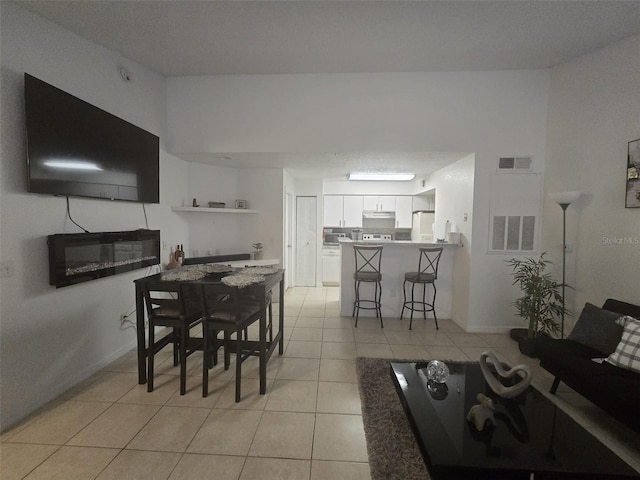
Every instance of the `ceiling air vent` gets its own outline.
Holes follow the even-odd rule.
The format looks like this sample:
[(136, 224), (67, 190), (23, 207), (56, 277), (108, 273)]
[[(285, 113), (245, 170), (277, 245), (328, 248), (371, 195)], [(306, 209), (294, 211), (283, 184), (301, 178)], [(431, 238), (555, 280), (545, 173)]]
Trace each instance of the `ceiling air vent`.
[(530, 171), (531, 169), (532, 160), (531, 157), (499, 157), (498, 170), (501, 171)]

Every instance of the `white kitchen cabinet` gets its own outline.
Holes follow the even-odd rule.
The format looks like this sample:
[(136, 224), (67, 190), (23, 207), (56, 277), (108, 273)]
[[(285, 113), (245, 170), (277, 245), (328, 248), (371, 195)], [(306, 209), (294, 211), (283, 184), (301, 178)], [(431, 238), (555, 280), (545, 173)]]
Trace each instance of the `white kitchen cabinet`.
[(364, 196), (363, 201), (363, 210), (370, 211), (396, 211), (396, 196), (384, 195), (379, 196)]
[(413, 197), (412, 196), (396, 196), (395, 209), (396, 228), (412, 228)]
[(323, 203), (323, 227), (362, 228), (363, 196), (325, 195)]
[(343, 217), (343, 196), (339, 195), (325, 195), (323, 199), (323, 227), (342, 227)]
[(343, 207), (343, 226), (350, 228), (362, 228), (363, 216), (363, 196), (344, 196)]

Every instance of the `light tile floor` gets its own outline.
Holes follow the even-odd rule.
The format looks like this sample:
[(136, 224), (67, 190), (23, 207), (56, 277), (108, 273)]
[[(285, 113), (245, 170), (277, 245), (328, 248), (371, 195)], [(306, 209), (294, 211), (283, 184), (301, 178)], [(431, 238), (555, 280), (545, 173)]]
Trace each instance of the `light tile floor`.
[[(188, 394), (179, 396), (178, 368), (173, 367), (169, 349), (158, 356), (154, 393), (146, 393), (146, 386), (137, 384), (136, 351), (131, 352), (72, 389), (1, 436), (0, 477), (4, 480), (23, 479), (128, 479), (134, 479), (289, 480), (370, 479), (354, 361), (357, 356), (475, 360), (489, 347), (507, 364), (527, 363), (533, 366), (536, 386), (547, 392), (553, 379), (532, 359), (521, 356), (515, 343), (505, 334), (467, 334), (451, 321), (440, 320), (440, 330), (436, 330), (432, 319), (414, 321), (414, 330), (408, 331), (408, 320), (385, 319), (383, 331), (375, 319), (361, 318), (357, 329), (353, 328), (353, 319), (339, 317), (338, 288), (295, 288), (287, 291), (285, 303), (285, 356), (273, 355), (268, 368), (268, 394), (258, 395), (257, 360), (252, 358), (243, 364), (242, 402), (234, 403), (233, 367), (225, 372), (220, 365), (211, 371), (209, 397), (201, 397), (201, 355), (197, 353), (188, 358)], [(640, 435), (622, 426), (570, 389), (561, 387), (554, 400), (640, 472)]]

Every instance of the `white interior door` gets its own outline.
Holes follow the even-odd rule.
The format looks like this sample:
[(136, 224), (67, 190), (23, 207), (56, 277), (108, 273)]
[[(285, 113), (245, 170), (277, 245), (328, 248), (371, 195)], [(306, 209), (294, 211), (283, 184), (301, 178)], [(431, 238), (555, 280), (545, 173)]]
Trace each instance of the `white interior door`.
[(291, 274), (294, 270), (294, 258), (293, 254), (294, 248), (293, 249), (294, 239), (294, 214), (295, 210), (294, 201), (294, 195), (290, 192), (286, 192), (285, 215), (285, 246), (284, 255), (285, 281), (285, 288), (290, 288), (293, 284), (293, 275)]
[(295, 286), (316, 286), (317, 232), (317, 197), (312, 197), (298, 196), (296, 199), (296, 219), (295, 268), (296, 273), (295, 280)]

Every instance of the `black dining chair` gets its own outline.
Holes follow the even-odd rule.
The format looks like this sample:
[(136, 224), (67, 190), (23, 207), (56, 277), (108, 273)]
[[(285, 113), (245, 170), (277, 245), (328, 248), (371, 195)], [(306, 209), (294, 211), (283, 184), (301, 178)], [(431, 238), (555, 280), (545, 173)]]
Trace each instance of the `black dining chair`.
[[(147, 388), (148, 392), (153, 392), (154, 368), (155, 354), (171, 342), (174, 346), (174, 365), (180, 364), (180, 394), (184, 395), (186, 391), (186, 371), (187, 357), (195, 351), (203, 348), (202, 338), (190, 337), (190, 330), (201, 322), (202, 316), (198, 293), (173, 282), (159, 280), (146, 282), (142, 285), (142, 289), (146, 307), (148, 320), (148, 369)], [(156, 328), (161, 326), (170, 328), (169, 332), (156, 342)]]
[[(404, 274), (403, 291), (403, 305), (400, 318), (402, 319), (405, 308), (411, 311), (409, 329), (412, 330), (413, 315), (414, 311), (422, 312), (425, 321), (428, 310), (433, 312), (436, 329), (438, 329), (437, 318), (435, 308), (436, 292), (437, 294), (436, 283), (438, 272), (438, 267), (443, 247), (421, 247), (419, 251), (418, 271), (408, 272)], [(422, 300), (416, 300), (414, 294), (415, 287), (418, 283), (422, 285)], [(426, 299), (426, 290), (428, 285), (432, 285), (433, 291), (432, 299)], [(407, 301), (406, 290), (405, 286), (407, 282), (411, 283), (411, 299)]]
[[(249, 340), (249, 327), (260, 319), (260, 301), (255, 297), (244, 294), (243, 289), (227, 286), (223, 284), (203, 284), (200, 297), (202, 302), (203, 319), (202, 324), (203, 328), (204, 348), (202, 390), (202, 397), (208, 396), (208, 388), (209, 370), (214, 362), (212, 355), (216, 354), (218, 348), (223, 345), (224, 357), (224, 370), (230, 367), (231, 351), (235, 352), (236, 356), (235, 391), (235, 401), (239, 402), (241, 398), (241, 385), (242, 363), (251, 356), (259, 356), (261, 352), (259, 342)], [(271, 295), (265, 299), (268, 310), (266, 322), (270, 342), (273, 338), (272, 329), (272, 314)], [(217, 337), (221, 331), (224, 336), (221, 343)], [(234, 334), (235, 340), (231, 339)]]

